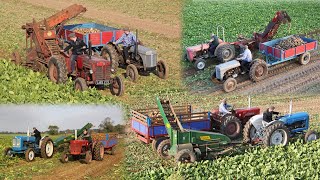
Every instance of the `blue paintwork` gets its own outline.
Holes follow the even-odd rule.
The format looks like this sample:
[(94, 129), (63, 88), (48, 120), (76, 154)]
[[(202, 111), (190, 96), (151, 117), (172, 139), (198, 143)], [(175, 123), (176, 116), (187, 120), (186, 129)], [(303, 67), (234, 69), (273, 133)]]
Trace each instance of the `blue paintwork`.
[(15, 136), (15, 139), (20, 142), (19, 145), (20, 146), (17, 146), (13, 145), (12, 148), (12, 153), (23, 153), (29, 148), (23, 144), (25, 143), (23, 142), (30, 142), (30, 143), (35, 145), (33, 146), (37, 146), (35, 144), (35, 137), (33, 136), (27, 137), (29, 136)]
[(115, 146), (117, 143), (118, 142), (116, 138), (115, 139), (107, 140), (103, 140), (101, 141), (103, 145), (105, 148), (109, 148)]
[(280, 118), (279, 121), (283, 121), (286, 126), (289, 126), (294, 123), (299, 122), (303, 122), (303, 125), (305, 125), (301, 128), (299, 128), (291, 130), (291, 133), (300, 133), (306, 130), (308, 130), (309, 126), (309, 116), (307, 112), (300, 112), (289, 115), (286, 115)]

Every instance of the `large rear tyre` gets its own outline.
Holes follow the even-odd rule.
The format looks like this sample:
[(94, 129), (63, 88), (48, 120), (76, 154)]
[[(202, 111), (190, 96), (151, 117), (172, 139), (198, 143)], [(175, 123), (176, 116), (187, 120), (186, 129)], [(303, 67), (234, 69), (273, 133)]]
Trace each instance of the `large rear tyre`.
[(102, 143), (100, 142), (98, 142), (95, 146), (93, 150), (93, 155), (94, 159), (98, 161), (102, 161), (104, 157), (104, 147)]
[(48, 71), (48, 75), (50, 80), (55, 83), (65, 83), (67, 80), (67, 72), (65, 62), (64, 62), (61, 60), (56, 59), (55, 57), (51, 57), (50, 61), (49, 59)]
[(268, 72), (268, 68), (266, 62), (260, 59), (256, 59), (258, 60), (254, 60), (254, 62), (250, 69), (249, 73), (250, 79), (256, 82), (261, 80), (265, 78), (267, 76)]
[(264, 136), (265, 136), (263, 142), (265, 146), (283, 145), (284, 146), (288, 144), (289, 138), (289, 131), (287, 127), (282, 123), (278, 122), (280, 123), (275, 123), (267, 127), (266, 128)]
[(61, 162), (63, 163), (67, 163), (69, 161), (69, 157), (67, 152), (63, 151), (65, 152), (62, 152), (60, 159)]
[(27, 162), (29, 162), (34, 161), (35, 157), (35, 153), (33, 149), (32, 148), (28, 148), (25, 153), (25, 158)]
[(88, 87), (86, 80), (80, 77), (78, 77), (74, 82), (74, 89), (77, 91), (85, 91), (89, 88)]
[(126, 76), (129, 80), (133, 82), (137, 82), (139, 76), (138, 71), (135, 65), (131, 64), (129, 64), (126, 69)]
[(306, 52), (299, 57), (299, 62), (301, 65), (305, 65), (309, 63), (311, 58), (311, 56), (310, 52)]
[(194, 61), (194, 66), (197, 71), (201, 70), (205, 70), (204, 69), (206, 66), (206, 61), (204, 59), (200, 58), (198, 59), (196, 59), (195, 63)]
[(117, 76), (115, 76), (112, 80), (112, 81), (109, 87), (110, 87), (110, 91), (112, 95), (118, 96), (122, 96), (124, 93), (124, 91), (125, 87), (123, 82), (121, 78)]
[(242, 125), (239, 119), (236, 117), (232, 115), (227, 115), (223, 117), (223, 122), (221, 124), (220, 129), (221, 133), (226, 135), (231, 139), (233, 140), (238, 138), (241, 135), (242, 131)]
[(249, 144), (253, 143), (254, 139), (256, 136), (257, 131), (256, 129), (250, 121), (247, 121), (247, 122), (244, 127), (243, 132), (243, 143), (247, 143)]
[(229, 92), (231, 92), (235, 90), (237, 86), (237, 82), (236, 79), (232, 78), (228, 78), (223, 84), (223, 87), (224, 91), (228, 93)]
[(218, 45), (216, 49), (216, 55), (219, 62), (222, 63), (227, 62), (233, 59), (234, 59), (235, 55), (235, 49), (233, 45), (229, 44), (220, 44), (222, 45)]
[(319, 138), (318, 135), (318, 133), (316, 131), (312, 130), (308, 130), (306, 134), (305, 135), (304, 139), (305, 143), (316, 140)]
[(167, 71), (169, 71), (167, 66), (164, 61), (161, 60), (157, 62), (156, 73), (157, 76), (162, 79), (166, 79), (168, 75), (169, 72)]
[(158, 152), (157, 151), (159, 144), (164, 140), (169, 138), (166, 137), (161, 137), (153, 140), (151, 145), (154, 152)]
[(171, 143), (170, 139), (165, 139), (167, 140), (164, 140), (160, 143), (158, 147), (157, 152), (160, 157), (164, 159), (169, 159), (172, 157), (169, 154), (170, 146), (171, 148)]
[(54, 145), (52, 139), (48, 137), (46, 137), (42, 140), (41, 145), (41, 157), (44, 158), (52, 158), (54, 151)]
[[(107, 44), (106, 46), (106, 50), (107, 48), (111, 56), (112, 63), (112, 67), (114, 70), (115, 71), (116, 71), (119, 65), (119, 61), (120, 61), (119, 57), (121, 56), (118, 52), (116, 48), (113, 44)], [(101, 51), (101, 54), (103, 57), (102, 53)]]
[(192, 163), (196, 161), (196, 157), (195, 153), (191, 151), (188, 149), (183, 149), (181, 150), (176, 154), (175, 159), (176, 162), (187, 163)]
[(91, 151), (86, 151), (85, 156), (84, 162), (87, 164), (91, 163), (92, 159), (92, 155)]

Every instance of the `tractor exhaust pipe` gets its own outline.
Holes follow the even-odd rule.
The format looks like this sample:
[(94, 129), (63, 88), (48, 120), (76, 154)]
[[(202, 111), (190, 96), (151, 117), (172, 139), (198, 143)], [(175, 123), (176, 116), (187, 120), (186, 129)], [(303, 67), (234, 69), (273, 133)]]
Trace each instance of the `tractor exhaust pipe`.
[(251, 108), (251, 96), (249, 94), (248, 99), (248, 108)]
[(292, 99), (290, 100), (289, 109), (289, 115), (293, 114), (292, 113), (292, 109), (293, 105), (292, 103)]
[(137, 57), (138, 53), (138, 31), (136, 28), (136, 36), (135, 49), (135, 57)]
[(77, 140), (77, 129), (75, 129), (75, 140)]

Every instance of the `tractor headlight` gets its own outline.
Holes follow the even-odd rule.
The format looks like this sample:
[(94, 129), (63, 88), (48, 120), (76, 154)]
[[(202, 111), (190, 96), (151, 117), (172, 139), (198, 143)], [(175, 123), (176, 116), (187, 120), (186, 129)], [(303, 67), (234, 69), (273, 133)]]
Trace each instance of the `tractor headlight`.
[(90, 69), (89, 72), (91, 74), (93, 74), (93, 70)]
[(19, 147), (20, 147), (20, 140), (16, 138), (14, 138), (12, 144), (14, 145), (12, 146)]

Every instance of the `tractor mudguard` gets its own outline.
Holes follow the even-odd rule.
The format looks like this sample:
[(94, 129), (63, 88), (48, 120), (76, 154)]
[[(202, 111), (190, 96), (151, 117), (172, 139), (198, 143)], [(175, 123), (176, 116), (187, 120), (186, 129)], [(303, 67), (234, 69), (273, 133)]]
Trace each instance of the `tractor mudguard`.
[(256, 115), (251, 118), (249, 119), (251, 120), (249, 120), (254, 127), (258, 130), (262, 128), (263, 127), (262, 122), (263, 118), (263, 114), (258, 114), (260, 115)]
[(176, 149), (177, 151), (175, 152), (178, 152), (183, 149), (187, 149), (191, 151), (191, 152), (195, 151), (193, 149), (193, 145), (190, 143), (186, 143), (188, 144), (178, 144), (176, 145)]

